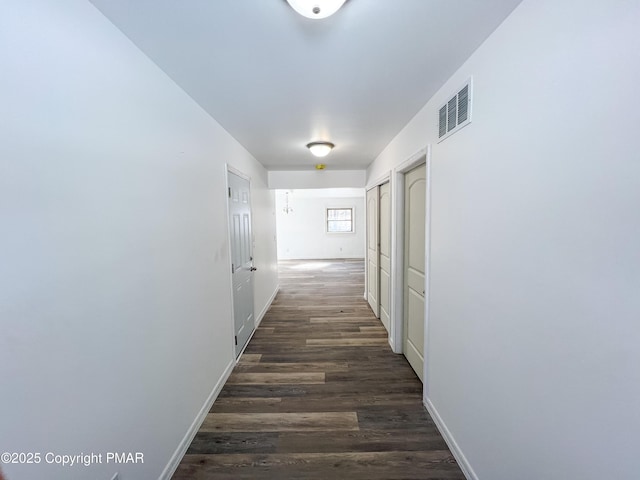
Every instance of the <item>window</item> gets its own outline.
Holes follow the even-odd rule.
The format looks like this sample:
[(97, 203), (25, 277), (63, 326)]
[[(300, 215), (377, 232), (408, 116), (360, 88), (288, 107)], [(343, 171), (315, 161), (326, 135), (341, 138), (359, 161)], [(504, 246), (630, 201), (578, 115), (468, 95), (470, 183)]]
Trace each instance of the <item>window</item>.
[(353, 208), (326, 208), (326, 231), (329, 233), (354, 233), (353, 212)]

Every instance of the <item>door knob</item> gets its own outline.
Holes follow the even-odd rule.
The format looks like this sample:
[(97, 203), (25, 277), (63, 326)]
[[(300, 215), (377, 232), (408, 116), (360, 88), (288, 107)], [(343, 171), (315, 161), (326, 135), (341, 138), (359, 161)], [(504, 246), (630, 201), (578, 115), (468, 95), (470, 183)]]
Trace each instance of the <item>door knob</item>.
[(250, 271), (255, 271), (258, 269), (256, 267), (252, 267), (251, 266)]

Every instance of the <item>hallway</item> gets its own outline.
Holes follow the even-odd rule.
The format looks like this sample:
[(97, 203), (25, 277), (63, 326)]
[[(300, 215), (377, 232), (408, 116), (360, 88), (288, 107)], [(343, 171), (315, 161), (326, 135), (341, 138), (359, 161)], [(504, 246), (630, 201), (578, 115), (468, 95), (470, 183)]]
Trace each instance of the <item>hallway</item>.
[(331, 261), (288, 261), (280, 263), (280, 291), (212, 408), (173, 477), (174, 480), (201, 479), (367, 479), (465, 479), (421, 401), (421, 384), (404, 358), (391, 352), (383, 325), (373, 315), (364, 298), (364, 262), (359, 260)]

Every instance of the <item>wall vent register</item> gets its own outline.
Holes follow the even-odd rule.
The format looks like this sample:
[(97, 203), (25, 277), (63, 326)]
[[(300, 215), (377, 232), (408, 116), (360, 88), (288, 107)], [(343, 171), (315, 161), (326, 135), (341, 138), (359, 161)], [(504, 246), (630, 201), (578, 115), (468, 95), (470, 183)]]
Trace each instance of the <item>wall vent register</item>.
[(472, 105), (472, 78), (469, 78), (456, 94), (454, 95), (438, 109), (438, 143), (442, 141), (465, 126), (471, 123)]

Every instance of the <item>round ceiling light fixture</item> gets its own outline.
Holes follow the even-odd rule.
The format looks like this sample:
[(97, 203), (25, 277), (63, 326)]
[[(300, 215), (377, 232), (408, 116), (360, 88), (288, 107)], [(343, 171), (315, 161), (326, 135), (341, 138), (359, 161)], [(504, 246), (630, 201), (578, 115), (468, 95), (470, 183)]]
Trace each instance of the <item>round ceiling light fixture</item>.
[(340, 9), (346, 0), (286, 0), (292, 8), (302, 16), (313, 19), (321, 19), (326, 18), (332, 15)]
[(306, 145), (312, 154), (317, 157), (324, 157), (328, 155), (335, 146), (333, 143), (329, 142), (320, 141), (318, 142), (312, 142)]

